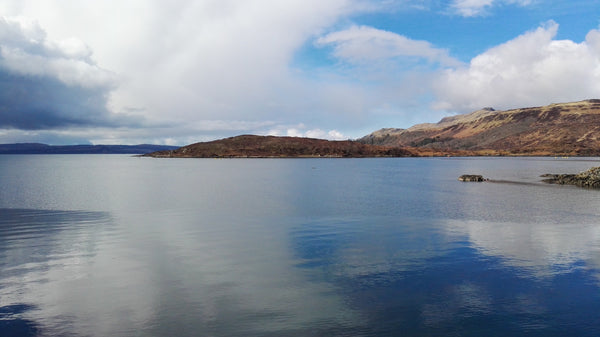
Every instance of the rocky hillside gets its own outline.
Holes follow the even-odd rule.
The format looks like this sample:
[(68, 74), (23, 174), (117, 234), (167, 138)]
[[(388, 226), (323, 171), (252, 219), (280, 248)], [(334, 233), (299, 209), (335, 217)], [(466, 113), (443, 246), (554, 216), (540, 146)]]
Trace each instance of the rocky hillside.
[(497, 111), (491, 108), (487, 108), (467, 114), (448, 117), (435, 124), (420, 124), (407, 129), (381, 129), (358, 140), (360, 143), (384, 146), (416, 147), (423, 149), (427, 148), (438, 151), (472, 151), (478, 154), (568, 155), (593, 156), (600, 156), (600, 99), (591, 99), (579, 102), (552, 104), (547, 106)]
[(408, 149), (396, 147), (377, 146), (364, 144), (354, 141), (330, 141), (318, 139), (291, 137), (259, 136), (251, 135), (243, 135), (214, 141), (191, 144), (172, 151), (162, 151), (151, 153), (144, 156), (158, 157), (203, 158), (238, 158), (242, 157), (261, 158), (296, 157), (399, 157), (416, 156), (418, 154)]

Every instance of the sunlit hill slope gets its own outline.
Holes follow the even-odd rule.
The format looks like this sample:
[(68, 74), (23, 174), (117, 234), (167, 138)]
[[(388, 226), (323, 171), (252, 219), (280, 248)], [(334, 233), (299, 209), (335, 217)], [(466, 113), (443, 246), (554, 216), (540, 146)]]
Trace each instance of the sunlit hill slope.
[(595, 156), (600, 155), (600, 98), (576, 102), (553, 104), (545, 106), (496, 111), (490, 107), (467, 114), (444, 118), (438, 123), (416, 125), (407, 129), (381, 129), (359, 139), (360, 143), (384, 146), (428, 148), (439, 151), (466, 151), (481, 155), (564, 155)]

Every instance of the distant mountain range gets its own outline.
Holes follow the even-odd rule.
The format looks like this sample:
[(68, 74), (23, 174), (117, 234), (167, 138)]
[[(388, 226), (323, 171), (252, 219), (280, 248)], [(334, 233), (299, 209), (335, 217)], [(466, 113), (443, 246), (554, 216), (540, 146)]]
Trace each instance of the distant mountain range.
[(143, 154), (158, 151), (178, 149), (178, 147), (174, 146), (153, 145), (149, 144), (133, 145), (64, 145), (58, 146), (36, 143), (19, 143), (15, 144), (0, 144), (0, 154)]
[(408, 147), (441, 151), (462, 151), (476, 155), (558, 155), (581, 156), (600, 156), (600, 98), (576, 102), (553, 104), (546, 106), (497, 111), (491, 108), (487, 108), (467, 114), (447, 117), (435, 124), (420, 124), (407, 129), (381, 129), (357, 140), (364, 144), (397, 147)]

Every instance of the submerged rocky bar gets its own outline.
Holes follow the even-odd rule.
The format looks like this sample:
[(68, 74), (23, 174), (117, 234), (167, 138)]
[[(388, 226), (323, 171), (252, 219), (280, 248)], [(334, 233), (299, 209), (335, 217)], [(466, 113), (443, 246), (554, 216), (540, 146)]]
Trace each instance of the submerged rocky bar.
[(542, 181), (553, 184), (569, 185), (573, 185), (581, 187), (600, 188), (600, 167), (595, 167), (586, 171), (575, 174), (545, 174), (540, 177), (547, 178)]

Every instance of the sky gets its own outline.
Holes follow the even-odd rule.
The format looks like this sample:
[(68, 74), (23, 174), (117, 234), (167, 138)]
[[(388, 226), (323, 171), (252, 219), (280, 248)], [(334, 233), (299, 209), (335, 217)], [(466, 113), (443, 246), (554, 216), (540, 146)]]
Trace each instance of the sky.
[(600, 97), (600, 0), (178, 0), (0, 0), (0, 143), (39, 142), (50, 144), (157, 144), (182, 145), (245, 134), (311, 137), (329, 139), (356, 139), (381, 128), (407, 128), (417, 123), (436, 122), (446, 116), (471, 112), (486, 107), (504, 110)]

